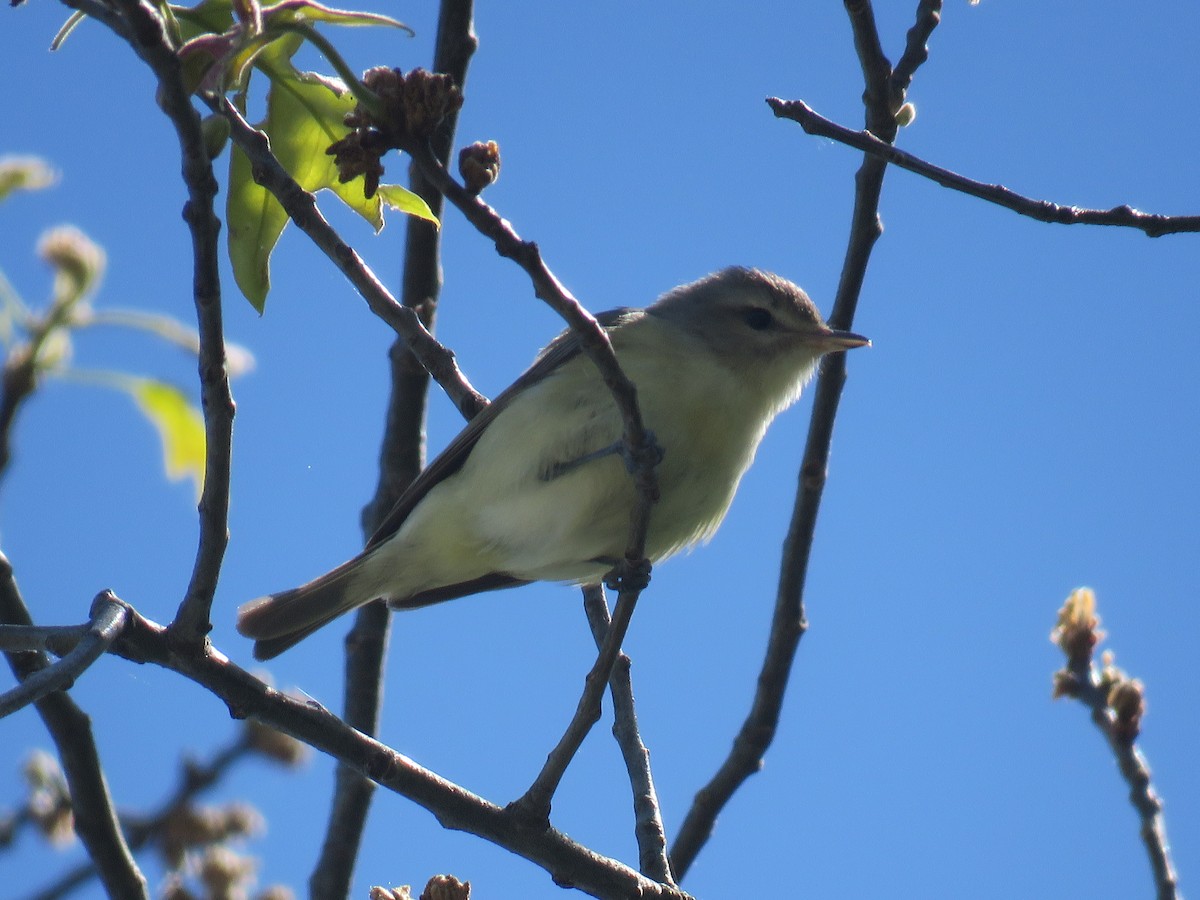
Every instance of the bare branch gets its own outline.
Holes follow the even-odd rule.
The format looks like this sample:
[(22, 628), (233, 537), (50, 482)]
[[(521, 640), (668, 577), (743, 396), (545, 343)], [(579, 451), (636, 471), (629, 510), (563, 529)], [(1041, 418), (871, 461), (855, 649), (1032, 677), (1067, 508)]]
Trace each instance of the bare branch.
[(836, 140), (929, 179), (940, 185), (987, 201), (1042, 222), (1071, 225), (1078, 224), (1126, 227), (1142, 230), (1150, 238), (1168, 234), (1200, 232), (1200, 215), (1172, 216), (1146, 213), (1125, 205), (1103, 210), (1065, 206), (1020, 195), (1001, 185), (978, 182), (930, 163), (881, 141), (868, 131), (853, 131), (822, 117), (800, 100), (784, 101), (778, 98), (768, 98), (767, 102), (778, 117), (796, 121), (807, 133)]
[[(88, 717), (66, 693), (59, 691), (36, 700), (36, 708), (55, 744), (70, 791), (76, 831), (98, 869), (107, 893), (113, 897), (148, 898), (146, 882), (135, 863), (120, 829), (103, 773)], [(0, 622), (31, 627), (32, 622), (15, 580), (10, 562), (0, 552)], [(18, 652), (5, 654), (16, 677), (23, 680), (50, 666), (50, 662), (42, 652)]]
[(590, 729), (600, 717), (601, 699), (639, 596), (648, 581), (650, 565), (643, 555), (651, 507), (659, 495), (654, 468), (662, 454), (644, 425), (637, 402), (636, 386), (623, 374), (608, 337), (592, 315), (570, 293), (546, 265), (535, 242), (523, 240), (502, 216), (453, 178), (425, 143), (412, 139), (403, 147), (432, 185), (464, 214), (480, 233), (492, 240), (501, 256), (513, 259), (529, 275), (536, 295), (561, 315), (580, 339), (581, 348), (598, 369), (621, 414), (624, 427), (624, 438), (631, 460), (639, 500), (633, 513), (626, 553), (608, 578), (620, 591), (613, 620), (596, 661), (588, 675), (574, 716), (537, 778), (524, 795), (509, 805), (509, 810), (539, 827), (548, 825), (550, 801), (566, 769)]
[(74, 648), (56, 663), (39, 669), (25, 677), (17, 687), (0, 696), (0, 719), (57, 691), (65, 691), (73, 685), (76, 679), (104, 653), (119, 634), (125, 623), (125, 608), (110, 591), (104, 591), (93, 600), (91, 621)]
[(888, 142), (894, 139), (897, 128), (894, 116), (898, 104), (891, 90), (892, 67), (883, 50), (870, 0), (844, 0), (844, 5), (850, 20), (856, 52), (864, 79), (863, 101), (868, 129)]
[(916, 15), (916, 21), (907, 34), (905, 50), (890, 76), (889, 83), (894, 104), (902, 102), (916, 72), (928, 59), (928, 40), (940, 22), (942, 0), (920, 0)]
[[(635, 833), (639, 849), (639, 870), (648, 877), (665, 884), (673, 884), (666, 848), (665, 830), (650, 768), (649, 753), (642, 741), (638, 727), (630, 674), (631, 662), (626, 654), (620, 653), (609, 677), (610, 693), (613, 701), (614, 717), (613, 732), (624, 759), (634, 795)], [(603, 590), (597, 585), (583, 587), (584, 607), (599, 649), (612, 622)]]
[(221, 306), (218, 237), (220, 225), (213, 206), (218, 187), (202, 136), (200, 119), (183, 84), (179, 60), (165, 33), (162, 21), (150, 7), (131, 0), (114, 0), (122, 18), (106, 12), (96, 4), (65, 0), (66, 4), (98, 18), (124, 39), (152, 71), (157, 79), (159, 104), (175, 129), (182, 154), (182, 172), (188, 195), (183, 214), (193, 240), (193, 297), (196, 309), (200, 342), (199, 371), (206, 440), (205, 478), (199, 507), (200, 533), (192, 575), (172, 627), (179, 641), (197, 646), (209, 632), (211, 606), (228, 538), (228, 512), (232, 427), (234, 408), (226, 366)]
[(202, 655), (177, 653), (170, 644), (165, 629), (133, 612), (131, 623), (114, 646), (114, 652), (135, 662), (156, 664), (179, 673), (207, 688), (225, 703), (234, 717), (249, 717), (293, 737), (346, 764), (382, 786), (405, 797), (433, 813), (444, 827), (477, 835), (545, 868), (559, 885), (574, 887), (601, 898), (688, 898), (684, 892), (655, 882), (617, 861), (599, 855), (552, 828), (530, 827), (528, 822), (424, 768), (394, 750), (349, 727), (340, 718), (314, 702), (292, 698), (259, 680), (210, 647)]
[[(712, 832), (718, 815), (744, 781), (761, 769), (763, 758), (774, 738), (798, 645), (807, 627), (803, 601), (803, 592), (821, 498), (826, 479), (833, 426), (846, 376), (846, 354), (832, 354), (822, 361), (789, 531), (784, 542), (780, 575), (768, 643), (751, 707), (730, 752), (710, 782), (698, 792), (670, 850), (671, 867), (681, 881)], [(834, 306), (828, 320), (831, 327), (848, 330), (852, 324), (871, 251), (882, 231), (878, 208), (886, 162), (867, 154), (858, 172), (850, 234)], [(895, 127), (886, 85), (891, 73), (875, 30), (873, 11), (868, 0), (846, 0), (866, 85), (864, 93), (867, 121), (891, 122), (894, 137)]]
[[(362, 512), (363, 537), (368, 540), (405, 488), (424, 466), (424, 424), (430, 376), (407, 346), (404, 337), (399, 335), (389, 351), (391, 388), (379, 461), (380, 473), (375, 495)], [(375, 784), (347, 766), (338, 765), (332, 806), (321, 853), (310, 880), (310, 893), (317, 900), (347, 896)], [(377, 734), (385, 657), (392, 618), (384, 602), (376, 602), (361, 608), (346, 639), (346, 674), (343, 715), (347, 723), (368, 735)], [(407, 217), (402, 304), (413, 311), (432, 335), (441, 286), (440, 229), (417, 217)], [(450, 75), (459, 86), (464, 86), (468, 65), (478, 43), (473, 32), (473, 0), (443, 0), (440, 9), (433, 70)], [(443, 201), (414, 164), (410, 171), (410, 188), (425, 200), (434, 215), (442, 219)], [(444, 165), (450, 156), (458, 112), (447, 115), (432, 141), (434, 154)]]
[(302, 188), (283, 167), (271, 151), (267, 137), (252, 127), (227, 99), (208, 100), (211, 108), (229, 119), (232, 139), (250, 160), (255, 181), (272, 193), (295, 223), (351, 282), (373, 312), (403, 337), (414, 354), (464, 415), (469, 418), (486, 404), (487, 400), (472, 387), (458, 367), (452, 352), (436, 341), (421, 324), (414, 311), (400, 304), (355, 251), (341, 237), (320, 212), (313, 196)]
[(0, 651), (6, 652), (25, 651), (47, 651), (59, 657), (64, 656), (77, 646), (80, 640), (91, 626), (90, 622), (79, 625), (69, 626), (43, 626), (31, 625), (27, 626), (0, 624)]
[(548, 827), (551, 801), (569, 765), (593, 726), (600, 719), (602, 696), (616, 662), (638, 598), (645, 581), (621, 588), (612, 621), (601, 642), (597, 658), (585, 679), (584, 689), (575, 712), (562, 737), (547, 757), (546, 763), (524, 795), (508, 805), (508, 810), (535, 827)]

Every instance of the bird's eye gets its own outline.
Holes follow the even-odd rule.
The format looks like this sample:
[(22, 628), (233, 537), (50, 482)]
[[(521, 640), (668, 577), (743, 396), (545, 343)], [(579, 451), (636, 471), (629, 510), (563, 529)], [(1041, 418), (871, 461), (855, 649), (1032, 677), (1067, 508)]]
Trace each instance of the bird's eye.
[(747, 307), (742, 312), (742, 317), (747, 326), (754, 330), (759, 331), (767, 330), (774, 325), (775, 321), (774, 317), (771, 312), (766, 309), (759, 307)]

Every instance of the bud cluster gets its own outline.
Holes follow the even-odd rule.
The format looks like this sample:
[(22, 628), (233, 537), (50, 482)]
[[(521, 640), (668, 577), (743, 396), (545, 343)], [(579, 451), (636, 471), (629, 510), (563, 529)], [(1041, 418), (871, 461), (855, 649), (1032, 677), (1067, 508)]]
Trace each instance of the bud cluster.
[(367, 71), (362, 78), (364, 86), (376, 96), (379, 104), (372, 110), (360, 103), (345, 118), (345, 124), (351, 129), (350, 133), (330, 146), (325, 153), (334, 156), (341, 182), (345, 183), (361, 175), (365, 178), (365, 197), (372, 197), (377, 190), (383, 173), (382, 157), (390, 150), (402, 148), (408, 141), (427, 140), (446, 117), (459, 109), (463, 101), (461, 91), (449, 76), (417, 68), (406, 74), (397, 69), (377, 67)]

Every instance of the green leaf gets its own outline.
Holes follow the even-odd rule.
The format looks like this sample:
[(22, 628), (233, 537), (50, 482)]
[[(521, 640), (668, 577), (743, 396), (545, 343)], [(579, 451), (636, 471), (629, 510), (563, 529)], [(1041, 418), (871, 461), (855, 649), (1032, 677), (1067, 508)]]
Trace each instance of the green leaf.
[[(361, 180), (340, 184), (334, 159), (324, 151), (348, 132), (344, 119), (356, 103), (340, 81), (298, 71), (282, 60), (273, 45), (258, 63), (271, 79), (267, 116), (258, 126), (267, 135), (277, 159), (306, 191), (329, 189), (379, 231), (384, 224), (381, 198), (365, 199)], [(237, 147), (231, 155), (230, 186), (227, 205), (229, 251), (237, 283), (254, 308), (262, 313), (270, 286), (269, 259), (289, 217), (271, 194), (253, 181), (250, 161)], [(415, 214), (431, 216), (427, 208)], [(410, 200), (404, 203), (417, 209)]]
[(399, 185), (389, 184), (381, 184), (376, 193), (388, 207), (430, 222), (438, 228), (441, 223), (423, 198), (409, 190)]
[(262, 9), (264, 24), (277, 17), (286, 21), (302, 21), (349, 26), (384, 26), (400, 28), (410, 35), (415, 34), (410, 27), (395, 19), (384, 15), (352, 10), (343, 10), (327, 7), (312, 0), (283, 0), (279, 3)]
[(148, 418), (158, 431), (162, 444), (165, 470), (169, 480), (176, 481), (189, 477), (194, 480), (198, 500), (203, 486), (205, 466), (205, 438), (204, 421), (199, 411), (184, 392), (169, 384), (151, 379), (129, 378), (126, 386), (141, 412)]
[(172, 11), (179, 22), (182, 36), (185, 41), (206, 33), (221, 34), (231, 28), (234, 22), (231, 0), (205, 0), (193, 7), (171, 6)]

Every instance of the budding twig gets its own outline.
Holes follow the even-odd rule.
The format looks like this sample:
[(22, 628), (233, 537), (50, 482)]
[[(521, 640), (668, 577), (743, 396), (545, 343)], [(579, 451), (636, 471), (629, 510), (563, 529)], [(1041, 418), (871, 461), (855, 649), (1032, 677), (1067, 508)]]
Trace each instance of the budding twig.
[(1001, 185), (978, 182), (907, 153), (878, 138), (868, 130), (854, 131), (821, 116), (800, 100), (786, 101), (773, 97), (766, 100), (777, 117), (795, 120), (809, 134), (833, 139), (929, 179), (940, 185), (995, 204), (1042, 222), (1071, 225), (1078, 224), (1125, 227), (1141, 230), (1150, 238), (1176, 233), (1200, 232), (1200, 215), (1172, 216), (1146, 213), (1125, 205), (1103, 210), (1066, 206), (1021, 195)]
[(1158, 900), (1175, 900), (1178, 896), (1177, 876), (1170, 855), (1161, 800), (1152, 786), (1150, 770), (1144, 755), (1135, 744), (1145, 707), (1143, 685), (1115, 667), (1111, 651), (1105, 654), (1102, 668), (1094, 664), (1094, 651), (1104, 637), (1096, 609), (1094, 593), (1087, 587), (1072, 592), (1059, 612), (1058, 621), (1050, 637), (1063, 651), (1067, 659), (1067, 666), (1054, 674), (1054, 697), (1070, 696), (1089, 708), (1093, 722), (1106, 739), (1129, 789), (1129, 798), (1140, 819), (1140, 832), (1152, 868)]

